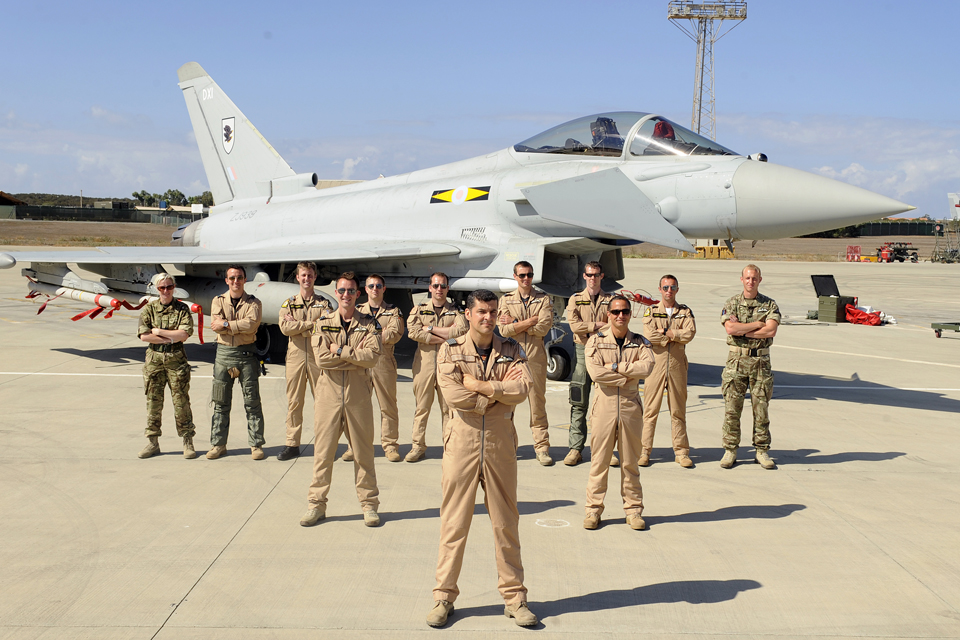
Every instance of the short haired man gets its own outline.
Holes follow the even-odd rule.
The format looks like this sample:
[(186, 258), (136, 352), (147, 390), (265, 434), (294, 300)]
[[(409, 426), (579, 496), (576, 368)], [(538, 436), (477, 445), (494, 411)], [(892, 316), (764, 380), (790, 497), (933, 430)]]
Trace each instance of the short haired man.
[[(384, 301), (384, 295), (386, 290), (384, 278), (377, 273), (366, 277), (365, 286), (368, 301), (358, 307), (360, 312), (374, 317), (381, 326), (381, 337), (382, 353), (375, 366), (371, 369), (373, 384), (380, 408), (381, 418), (381, 444), (386, 458), (392, 462), (399, 462), (401, 458), (398, 451), (399, 421), (397, 395), (397, 384), (398, 368), (394, 353), (395, 344), (402, 338), (404, 331), (404, 320), (399, 308)], [(349, 447), (340, 459), (351, 462), (355, 456)]]
[(312, 343), (321, 372), (315, 392), (314, 430), (315, 436), (313, 477), (308, 493), (308, 509), (300, 522), (301, 526), (312, 526), (325, 517), (327, 500), (338, 441), (344, 432), (355, 456), (354, 467), (356, 491), (363, 512), (364, 524), (369, 527), (379, 526), (379, 493), (374, 466), (372, 392), (369, 370), (374, 366), (381, 353), (380, 326), (374, 318), (357, 310), (356, 303), (359, 293), (359, 281), (353, 272), (345, 272), (337, 279), (335, 291), (339, 305), (337, 310), (328, 310), (315, 324)]
[(690, 450), (685, 421), (688, 363), (685, 353), (685, 345), (693, 339), (696, 333), (696, 326), (692, 309), (675, 301), (679, 286), (677, 278), (672, 275), (665, 275), (660, 280), (658, 287), (662, 299), (656, 306), (646, 309), (643, 316), (643, 328), (645, 336), (651, 343), (656, 362), (652, 373), (645, 379), (643, 397), (644, 409), (642, 439), (642, 450), (638, 464), (646, 468), (650, 463), (656, 425), (663, 398), (663, 392), (666, 387), (668, 408), (671, 415), (671, 433), (676, 462), (686, 469), (694, 466), (689, 456)]
[(279, 327), (281, 332), (289, 338), (285, 364), (286, 389), (288, 408), (286, 420), (286, 444), (276, 458), (283, 461), (300, 456), (300, 448), (305, 398), (307, 386), (313, 396), (320, 372), (311, 343), (311, 337), (315, 323), (329, 307), (328, 301), (315, 293), (314, 287), (317, 275), (316, 263), (310, 262), (299, 262), (296, 271), (296, 278), (300, 288), (299, 292), (282, 303), (279, 313)]
[(753, 414), (753, 441), (756, 461), (765, 469), (775, 469), (775, 464), (768, 454), (771, 441), (769, 426), (768, 404), (772, 395), (773, 375), (769, 352), (782, 317), (775, 300), (759, 293), (758, 287), (762, 279), (759, 267), (750, 263), (741, 272), (742, 292), (726, 301), (721, 316), (721, 322), (726, 330), (729, 353), (722, 375), (722, 391), (725, 403), (725, 414), (723, 426), (723, 446), (725, 450), (720, 466), (726, 470), (735, 464), (741, 436), (740, 421), (746, 390), (750, 389)]
[[(575, 294), (569, 299), (566, 311), (567, 319), (574, 338), (576, 354), (576, 364), (570, 380), (569, 399), (571, 406), (571, 412), (569, 432), (569, 451), (564, 460), (565, 465), (574, 466), (582, 462), (582, 453), (586, 440), (586, 418), (589, 405), (592, 380), (587, 369), (584, 353), (584, 349), (588, 339), (607, 323), (607, 309), (612, 296), (602, 291), (601, 286), (604, 275), (600, 262), (592, 261), (585, 265), (583, 275), (586, 285), (584, 290)], [(616, 457), (611, 452), (610, 464), (618, 464)]]
[(236, 264), (228, 267), (225, 276), (228, 292), (215, 297), (212, 302), (210, 323), (211, 329), (217, 333), (217, 349), (213, 372), (212, 397), (214, 407), (211, 430), (211, 448), (205, 457), (215, 460), (225, 454), (229, 431), (234, 379), (239, 379), (247, 418), (248, 443), (251, 448), (251, 457), (255, 460), (263, 460), (264, 421), (259, 390), (259, 360), (254, 345), (262, 316), (262, 304), (255, 296), (245, 293), (246, 272), (242, 265)]
[(155, 276), (154, 283), (160, 298), (148, 303), (141, 312), (138, 329), (139, 338), (148, 344), (143, 372), (144, 385), (147, 402), (147, 425), (145, 433), (149, 443), (138, 453), (139, 458), (147, 458), (160, 453), (159, 442), (165, 385), (170, 387), (177, 432), (183, 441), (184, 458), (191, 459), (196, 457), (193, 441), (195, 430), (189, 396), (191, 370), (184, 351), (184, 341), (193, 334), (193, 320), (187, 305), (173, 297), (176, 285), (175, 278), (166, 272)]
[(619, 442), (621, 458), (621, 494), (627, 525), (636, 530), (644, 530), (642, 492), (639, 476), (638, 460), (641, 449), (640, 439), (643, 410), (638, 387), (639, 380), (649, 375), (654, 366), (654, 356), (647, 339), (630, 331), (631, 303), (621, 295), (612, 296), (608, 309), (609, 327), (605, 327), (589, 338), (585, 350), (587, 367), (591, 377), (597, 386), (597, 395), (591, 415), (591, 463), (586, 492), (584, 529), (598, 529), (603, 510), (609, 470), (608, 460)]
[(533, 289), (534, 273), (532, 265), (526, 261), (520, 261), (513, 267), (513, 276), (518, 285), (518, 289), (501, 297), (499, 301), (498, 322), (501, 336), (516, 339), (526, 354), (532, 381), (529, 397), (530, 411), (530, 424), (537, 459), (542, 466), (552, 466), (554, 462), (549, 453), (549, 436), (545, 397), (547, 369), (547, 353), (544, 347), (544, 338), (553, 326), (553, 305), (549, 296)]
[(447, 298), (449, 279), (446, 274), (438, 272), (431, 275), (429, 287), (429, 297), (411, 310), (407, 322), (409, 338), (418, 343), (412, 367), (413, 383), (416, 405), (413, 422), (412, 447), (405, 457), (405, 462), (417, 462), (426, 455), (426, 429), (435, 395), (439, 403), (443, 424), (447, 423), (447, 407), (437, 382), (436, 361), (439, 346), (449, 339), (463, 335), (467, 329), (463, 314)]
[(452, 417), (444, 429), (444, 452), (442, 462), (442, 500), (440, 510), (440, 542), (436, 574), (437, 584), (433, 592), (435, 605), (427, 617), (428, 626), (439, 627), (445, 624), (459, 593), (457, 585), (468, 533), (473, 518), (478, 486), (482, 485), (485, 492), (485, 504), (492, 523), (500, 594), (506, 603), (505, 614), (521, 626), (536, 626), (537, 618), (527, 607), (520, 550), (517, 493), (516, 429), (513, 421), (514, 407), (525, 400), (529, 392), (530, 376), (523, 350), (514, 340), (496, 336), (497, 298), (490, 290), (476, 290), (468, 296), (465, 316), (470, 328), (466, 335), (449, 339), (440, 348), (438, 359), (438, 380)]

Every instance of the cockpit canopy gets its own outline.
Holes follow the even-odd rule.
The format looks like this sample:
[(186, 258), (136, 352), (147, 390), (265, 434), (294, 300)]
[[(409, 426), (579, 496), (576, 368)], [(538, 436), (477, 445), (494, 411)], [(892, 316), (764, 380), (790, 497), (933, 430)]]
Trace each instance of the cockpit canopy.
[(542, 153), (621, 157), (626, 144), (625, 138), (639, 121), (644, 121), (629, 143), (629, 156), (638, 157), (671, 155), (678, 156), (705, 155), (741, 155), (664, 118), (640, 112), (612, 112), (578, 119), (557, 126), (522, 142), (514, 146), (515, 151), (523, 153)]

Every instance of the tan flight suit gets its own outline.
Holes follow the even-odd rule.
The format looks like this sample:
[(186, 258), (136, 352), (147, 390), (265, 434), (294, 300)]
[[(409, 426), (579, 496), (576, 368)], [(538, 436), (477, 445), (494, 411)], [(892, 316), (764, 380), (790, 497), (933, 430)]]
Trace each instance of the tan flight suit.
[[(451, 413), (443, 432), (441, 528), (434, 600), (455, 601), (459, 593), (457, 582), (461, 570), (467, 537), (473, 517), (478, 485), (484, 488), (484, 502), (492, 523), (500, 594), (508, 605), (526, 600), (519, 540), (519, 514), (517, 504), (517, 433), (513, 421), (514, 407), (528, 397), (531, 380), (522, 349), (515, 341), (495, 336), (485, 366), (468, 334), (441, 344), (438, 361), (438, 381)], [(491, 397), (468, 391), (462, 384), (464, 374), (468, 374), (480, 381), (492, 381), (496, 393)], [(522, 377), (517, 380), (501, 382), (510, 369), (521, 367)]]
[(443, 425), (447, 420), (447, 407), (437, 382), (436, 365), (437, 354), (440, 344), (427, 344), (431, 334), (426, 331), (427, 327), (455, 327), (451, 334), (450, 338), (462, 336), (467, 331), (467, 324), (464, 316), (454, 304), (447, 302), (440, 311), (440, 315), (435, 314), (432, 298), (428, 299), (412, 309), (407, 322), (409, 338), (418, 343), (412, 367), (413, 383), (416, 405), (413, 423), (412, 443), (414, 448), (426, 449), (425, 433), (435, 394), (440, 404)]
[[(530, 426), (533, 436), (535, 451), (548, 453), (549, 445), (548, 420), (545, 401), (547, 362), (547, 353), (544, 347), (544, 338), (553, 326), (553, 306), (549, 296), (541, 292), (533, 291), (525, 303), (518, 290), (500, 297), (498, 308), (498, 324), (501, 335), (507, 338), (514, 338), (525, 351), (532, 380), (529, 397), (530, 411)], [(517, 334), (512, 323), (499, 323), (499, 316), (508, 313), (516, 322), (534, 317), (538, 318), (537, 324), (522, 333)]]
[(585, 290), (575, 294), (569, 300), (565, 314), (574, 338), (577, 360), (571, 379), (569, 390), (569, 398), (571, 406), (571, 413), (569, 433), (569, 449), (582, 451), (586, 440), (586, 417), (589, 404), (592, 381), (586, 367), (584, 351), (585, 344), (592, 333), (592, 323), (596, 322), (606, 324), (608, 316), (607, 312), (612, 295), (601, 291), (595, 301)]
[[(313, 478), (307, 495), (310, 509), (326, 504), (337, 446), (341, 434), (345, 433), (348, 443), (355, 456), (354, 464), (356, 491), (362, 507), (376, 509), (379, 505), (378, 490), (374, 465), (372, 393), (373, 385), (369, 371), (375, 364), (381, 353), (379, 325), (373, 317), (356, 311), (345, 330), (342, 325), (339, 310), (329, 310), (316, 321), (311, 341), (321, 371), (315, 391), (315, 442)], [(339, 356), (330, 352), (331, 343), (343, 348)]]
[[(644, 404), (643, 427), (641, 441), (643, 452), (649, 455), (652, 451), (655, 429), (662, 402), (664, 386), (667, 391), (667, 402), (671, 417), (672, 445), (676, 456), (689, 455), (689, 445), (686, 428), (685, 411), (687, 396), (687, 383), (688, 363), (685, 353), (685, 345), (694, 339), (696, 331), (694, 315), (687, 305), (677, 304), (673, 316), (669, 316), (662, 301), (657, 306), (646, 310), (643, 317), (644, 335), (651, 343), (656, 362), (652, 373), (645, 379), (643, 400)], [(665, 335), (667, 330), (673, 330), (674, 339), (670, 340)]]
[[(286, 389), (288, 408), (286, 420), (286, 446), (300, 447), (305, 395), (308, 384), (313, 396), (320, 371), (310, 342), (315, 322), (329, 307), (328, 300), (316, 295), (308, 303), (303, 300), (302, 293), (298, 293), (284, 302), (279, 312), (279, 325), (281, 332), (289, 338), (285, 363)], [(284, 319), (288, 313), (295, 318), (292, 322)]]
[[(591, 463), (586, 492), (586, 515), (603, 513), (610, 458), (616, 445), (621, 455), (621, 495), (626, 515), (642, 515), (643, 507), (638, 461), (641, 447), (640, 438), (643, 410), (640, 398), (638, 382), (650, 374), (654, 366), (654, 356), (648, 341), (640, 335), (628, 331), (623, 346), (619, 346), (609, 327), (605, 327), (588, 340), (585, 350), (587, 368), (597, 387), (598, 395), (591, 414)], [(613, 371), (605, 366), (617, 362), (619, 370)]]
[(395, 344), (402, 338), (404, 331), (404, 320), (399, 308), (384, 302), (376, 313), (372, 313), (370, 303), (366, 302), (358, 308), (360, 312), (373, 316), (381, 326), (381, 355), (376, 364), (372, 369), (372, 378), (381, 413), (381, 444), (384, 451), (398, 449), (399, 421), (397, 393), (397, 384), (398, 368), (394, 353)]

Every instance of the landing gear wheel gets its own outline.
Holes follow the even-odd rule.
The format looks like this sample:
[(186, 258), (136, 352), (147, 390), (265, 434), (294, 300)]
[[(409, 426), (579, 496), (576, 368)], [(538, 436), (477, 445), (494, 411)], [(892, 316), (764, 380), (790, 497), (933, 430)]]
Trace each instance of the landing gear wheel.
[(936, 338), (941, 338), (942, 334), (942, 330), (938, 329), (935, 329), (934, 331)]
[(566, 351), (559, 347), (551, 347), (548, 352), (547, 369), (547, 379), (554, 381), (563, 381), (570, 375), (571, 369), (571, 360), (569, 355)]

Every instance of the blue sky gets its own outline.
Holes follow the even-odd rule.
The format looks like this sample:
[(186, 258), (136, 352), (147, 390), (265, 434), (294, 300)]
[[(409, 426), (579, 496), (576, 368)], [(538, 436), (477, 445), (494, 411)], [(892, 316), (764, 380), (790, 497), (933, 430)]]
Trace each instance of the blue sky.
[[(122, 196), (143, 188), (156, 193), (175, 187), (192, 196), (208, 188), (175, 72), (185, 61), (198, 61), (297, 171), (315, 171), (323, 178), (374, 178), (437, 165), (506, 147), (565, 120), (601, 111), (628, 110), (657, 112), (688, 126), (692, 107), (695, 45), (666, 19), (667, 0), (622, 2), (487, 2), (219, 3), (41, 2), (6, 7), (0, 98), (0, 191)], [(948, 211), (946, 192), (960, 190), (960, 127), (956, 32), (960, 19), (960, 2), (945, 1), (920, 11), (915, 3), (748, 0), (748, 18), (716, 46), (717, 140), (740, 153), (764, 152), (774, 162), (847, 181), (918, 206), (917, 214), (944, 217)]]

